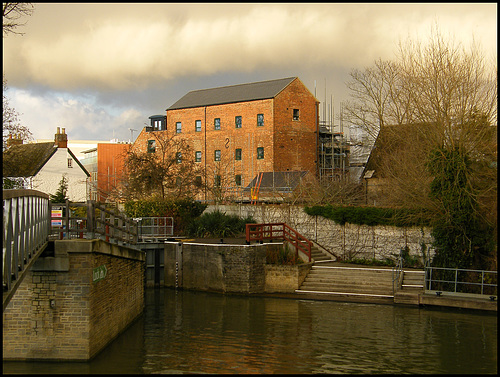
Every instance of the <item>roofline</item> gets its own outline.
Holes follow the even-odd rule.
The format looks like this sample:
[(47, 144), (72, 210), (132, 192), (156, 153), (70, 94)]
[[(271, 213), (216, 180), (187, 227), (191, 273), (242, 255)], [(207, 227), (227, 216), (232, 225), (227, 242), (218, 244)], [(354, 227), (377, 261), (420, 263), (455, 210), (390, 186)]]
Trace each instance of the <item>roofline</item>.
[(68, 152), (71, 156), (77, 163), (87, 176), (88, 177), (90, 177), (90, 174), (86, 169), (76, 157), (70, 149), (68, 147)]
[(39, 169), (36, 170), (32, 176), (36, 176), (45, 165), (52, 157), (58, 149), (54, 144), (53, 148), (54, 147), (52, 151), (47, 157), (40, 165)]
[(186, 93), (182, 98), (190, 93), (195, 92), (200, 92), (208, 90), (221, 89), (247, 85), (260, 84), (273, 81), (284, 80), (292, 80), (278, 92), (271, 96), (244, 101), (231, 101), (214, 104), (205, 105), (199, 106), (185, 106), (173, 108), (172, 107), (175, 103), (169, 107), (164, 111), (175, 110), (190, 108), (205, 107), (212, 106), (216, 106), (224, 104), (228, 104), (242, 102), (249, 102), (267, 99), (275, 98), (279, 94), (293, 82), (299, 77), (297, 76), (290, 76), (292, 77), (287, 77), (279, 79), (272, 79), (260, 81), (229, 85), (216, 87), (206, 88), (202, 89), (192, 90)]

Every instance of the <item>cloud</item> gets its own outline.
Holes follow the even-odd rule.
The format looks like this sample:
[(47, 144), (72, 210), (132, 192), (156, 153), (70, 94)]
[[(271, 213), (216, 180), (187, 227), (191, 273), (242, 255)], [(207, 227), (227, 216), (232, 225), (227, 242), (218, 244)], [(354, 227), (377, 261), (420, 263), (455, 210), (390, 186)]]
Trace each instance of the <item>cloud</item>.
[(78, 98), (59, 93), (53, 93), (43, 96), (34, 95), (26, 90), (17, 90), (9, 89), (9, 97), (14, 108), (23, 108), (20, 116), (21, 122), (30, 129), (35, 139), (43, 139), (50, 138), (56, 131), (56, 127), (64, 127), (69, 137), (74, 140), (105, 140), (113, 136), (122, 140), (128, 140), (130, 133), (128, 128), (136, 128), (144, 123), (144, 118), (141, 112), (134, 108), (126, 108), (122, 109), (108, 108), (95, 104), (92, 97), (84, 97)]
[[(367, 65), (377, 58), (391, 55), (399, 38), (416, 30), (420, 33), (430, 31), (433, 14), (417, 5), (407, 7), (380, 5), (319, 5), (311, 6), (283, 4), (256, 4), (239, 8), (235, 3), (224, 12), (221, 7), (205, 7), (206, 13), (199, 11), (191, 13), (185, 9), (182, 17), (168, 16), (169, 5), (145, 6), (140, 10), (156, 10), (157, 16), (144, 17), (128, 14), (125, 8), (103, 7), (112, 13), (102, 13), (93, 20), (91, 12), (80, 20), (73, 13), (74, 26), (63, 30), (57, 28), (16, 40), (21, 46), (8, 43), (4, 50), (4, 61), (10, 73), (11, 80), (37, 83), (62, 90), (72, 90), (76, 88), (91, 88), (112, 90), (143, 89), (155, 82), (165, 82), (179, 77), (212, 75), (225, 71), (249, 72), (263, 68), (292, 67), (302, 68), (329, 64), (343, 68)], [(462, 19), (444, 14), (443, 24), (464, 23)], [(476, 19), (472, 20), (470, 26), (483, 31)], [(172, 8), (178, 12), (180, 8)]]

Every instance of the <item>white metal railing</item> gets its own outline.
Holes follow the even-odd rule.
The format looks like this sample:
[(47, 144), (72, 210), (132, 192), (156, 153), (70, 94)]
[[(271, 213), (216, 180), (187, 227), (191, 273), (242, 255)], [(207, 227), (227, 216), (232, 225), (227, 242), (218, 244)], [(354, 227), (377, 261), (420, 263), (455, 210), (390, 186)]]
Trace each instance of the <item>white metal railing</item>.
[(452, 292), (475, 293), (483, 295), (497, 295), (497, 283), (498, 271), (475, 270), (469, 269), (447, 268), (425, 266), (425, 290), (435, 290)]
[(138, 222), (138, 238), (143, 240), (148, 239), (163, 239), (172, 236), (174, 232), (174, 222), (173, 217), (141, 217), (133, 219)]
[(10, 299), (10, 294), (21, 281), (23, 274), (46, 247), (50, 230), (49, 198), (47, 194), (34, 190), (3, 190), (3, 221), (4, 225), (3, 238), (3, 263), (2, 276), (4, 296), (3, 302), (4, 308)]

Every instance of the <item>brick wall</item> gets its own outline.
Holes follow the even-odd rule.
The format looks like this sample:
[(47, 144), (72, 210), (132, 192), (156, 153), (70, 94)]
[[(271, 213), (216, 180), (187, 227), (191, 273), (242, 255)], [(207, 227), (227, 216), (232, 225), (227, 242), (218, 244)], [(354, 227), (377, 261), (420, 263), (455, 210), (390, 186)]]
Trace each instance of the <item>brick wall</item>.
[[(26, 276), (3, 314), (3, 359), (88, 360), (94, 356), (142, 313), (144, 303), (143, 299), (144, 281), (144, 253), (121, 247), (111, 245), (98, 240), (87, 241), (55, 241), (54, 257), (40, 257)], [(103, 280), (93, 281), (93, 269), (100, 266), (106, 266), (107, 272)], [(58, 263), (65, 258), (68, 263)]]
[[(210, 106), (171, 110), (167, 111), (167, 130), (147, 132), (146, 127), (141, 131), (132, 148), (146, 152), (148, 140), (153, 140), (156, 133), (162, 132), (184, 138), (189, 141), (189, 145), (193, 148), (193, 156), (187, 157), (194, 160), (194, 151), (203, 152), (199, 164), (206, 169), (206, 182), (213, 184), (215, 174), (222, 175), (222, 186), (237, 189), (235, 175), (241, 175), (242, 182), (240, 189), (248, 185), (259, 172), (307, 170), (316, 174), (317, 136), (317, 103), (314, 97), (298, 78), (280, 93), (275, 98)], [(257, 114), (264, 114), (264, 126), (257, 126)], [(264, 150), (264, 159), (257, 159), (257, 150), (261, 146)], [(241, 116), (242, 122), (241, 128), (236, 128), (235, 116)], [(215, 150), (221, 151), (221, 162), (215, 162)], [(214, 118), (220, 118), (220, 130), (215, 130)], [(241, 149), (241, 160), (235, 160), (235, 149)], [(197, 132), (194, 125), (198, 119), (201, 123), (201, 131)], [(299, 118), (294, 121), (293, 116), (294, 109), (299, 110)], [(176, 133), (176, 122), (181, 122), (181, 133)]]

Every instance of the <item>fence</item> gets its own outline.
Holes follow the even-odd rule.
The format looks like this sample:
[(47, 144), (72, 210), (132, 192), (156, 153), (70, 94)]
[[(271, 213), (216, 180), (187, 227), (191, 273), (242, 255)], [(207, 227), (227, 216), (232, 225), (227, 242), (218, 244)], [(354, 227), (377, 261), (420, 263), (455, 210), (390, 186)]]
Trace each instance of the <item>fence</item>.
[(75, 203), (67, 201), (64, 203), (50, 203), (51, 219), (51, 230), (49, 239), (70, 239), (81, 238), (92, 239), (99, 238), (109, 242), (124, 245), (135, 245), (138, 241), (138, 226), (136, 222), (122, 214), (116, 212), (94, 201), (89, 200), (85, 203)]
[(428, 290), (468, 293), (490, 295), (497, 295), (497, 285), (498, 271), (492, 271), (464, 269), (451, 268), (433, 267), (427, 266), (425, 269), (425, 289)]
[(309, 259), (309, 263), (311, 260), (311, 251), (312, 243), (295, 230), (284, 223), (269, 223), (267, 224), (246, 224), (246, 239), (247, 243), (254, 241), (272, 240), (275, 239), (284, 240), (290, 242), (296, 249), (296, 257), (298, 257), (298, 250), (302, 251)]
[(173, 236), (174, 232), (174, 222), (173, 217), (142, 217), (133, 219), (138, 222), (138, 236), (139, 240), (143, 240), (164, 239), (168, 237)]

